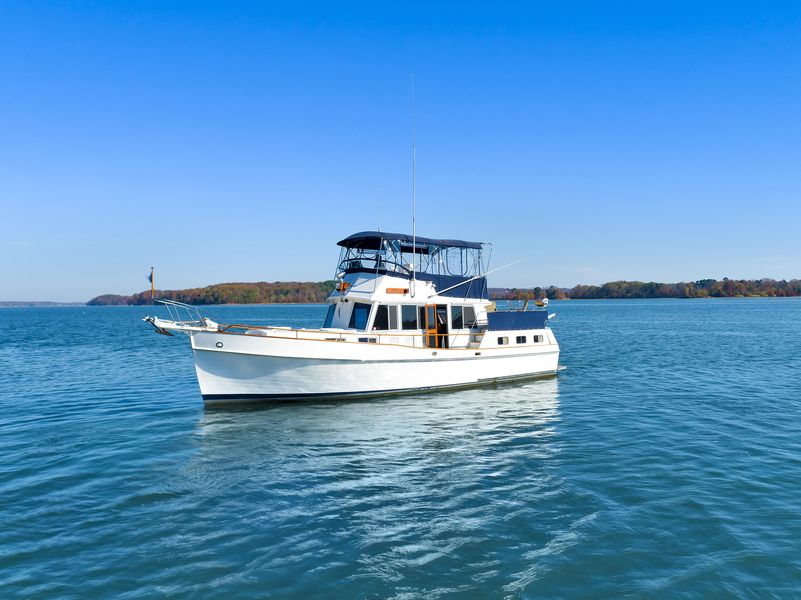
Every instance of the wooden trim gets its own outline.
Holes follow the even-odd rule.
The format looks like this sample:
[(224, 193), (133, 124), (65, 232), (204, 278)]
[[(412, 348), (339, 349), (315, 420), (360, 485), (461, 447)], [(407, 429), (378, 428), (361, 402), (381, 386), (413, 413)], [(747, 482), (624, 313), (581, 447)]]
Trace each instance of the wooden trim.
[[(410, 346), (410, 345), (381, 342), (366, 344), (362, 342), (340, 339), (340, 340), (278, 336), (247, 336), (247, 337), (259, 339), (275, 339), (310, 342), (311, 341), (315, 342), (357, 344), (367, 346), (388, 346), (421, 351), (425, 351), (464, 352), (466, 351), (483, 353), (493, 351), (508, 351), (509, 349), (526, 348), (541, 348), (555, 345), (549, 343), (518, 345), (509, 345), (490, 347), (468, 348), (432, 348), (424, 346)], [(509, 352), (509, 356), (528, 356), (555, 352), (552, 350), (542, 352), (514, 354)], [(252, 353), (213, 349), (211, 348), (199, 348), (200, 350), (213, 351), (224, 351), (234, 353), (254, 355)], [(243, 336), (246, 335), (242, 333), (224, 332), (207, 332), (231, 335), (239, 335)], [(361, 359), (341, 359), (344, 360), (363, 360)]]
[[(241, 325), (237, 324), (231, 324), (220, 330), (206, 333), (247, 336), (251, 338), (340, 343), (359, 344), (365, 344), (358, 341), (358, 337), (375, 337), (380, 339), (371, 345), (382, 346), (389, 346), (417, 350), (429, 350), (485, 352), (490, 351), (505, 351), (521, 348), (541, 348), (555, 345), (546, 338), (541, 342), (537, 343), (515, 344), (474, 348), (470, 347), (434, 347), (426, 345), (429, 337), (443, 338), (449, 336), (468, 336), (467, 330), (461, 333), (429, 333), (424, 330), (418, 330), (414, 333), (407, 333), (402, 330), (395, 331), (349, 332), (326, 332), (319, 329), (295, 329), (287, 327)], [(412, 345), (399, 343), (389, 343), (380, 341), (381, 337), (388, 337), (423, 338), (423, 346)], [(273, 331), (284, 333), (284, 335), (248, 336), (245, 332), (235, 331), (228, 331), (234, 329)], [(312, 333), (320, 335), (339, 336), (338, 340), (313, 337), (299, 337), (300, 333)], [(294, 337), (286, 334), (288, 333), (295, 333)], [(483, 332), (484, 336), (489, 332)]]

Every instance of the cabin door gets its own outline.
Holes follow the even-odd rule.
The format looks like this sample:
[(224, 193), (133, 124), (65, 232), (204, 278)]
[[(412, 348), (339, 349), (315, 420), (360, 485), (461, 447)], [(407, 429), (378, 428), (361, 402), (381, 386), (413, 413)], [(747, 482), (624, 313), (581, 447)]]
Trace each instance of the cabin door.
[(448, 321), (447, 317), (448, 311), (447, 305), (437, 305), (437, 323), (438, 347), (443, 348), (449, 348)]
[(437, 308), (435, 304), (429, 304), (425, 306), (425, 338), (427, 347), (435, 348), (438, 347), (437, 340)]

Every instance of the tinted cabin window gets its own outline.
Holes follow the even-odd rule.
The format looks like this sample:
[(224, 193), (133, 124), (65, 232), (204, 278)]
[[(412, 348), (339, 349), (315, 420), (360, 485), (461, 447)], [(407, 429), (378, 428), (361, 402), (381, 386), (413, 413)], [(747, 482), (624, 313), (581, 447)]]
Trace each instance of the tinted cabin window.
[(462, 307), (460, 306), (451, 306), (451, 315), (452, 329), (463, 329)]
[(326, 328), (332, 327), (332, 324), (336, 308), (336, 306), (332, 304), (333, 305), (329, 305), (327, 314), (325, 319), (324, 326)]
[(470, 306), (464, 306), (463, 309), (463, 324), (465, 328), (472, 328), (475, 324), (475, 312), (474, 307)]
[(387, 330), (389, 327), (389, 323), (388, 306), (384, 305), (379, 305), (376, 310), (376, 314), (373, 325), (373, 330)]
[(392, 305), (387, 307), (389, 314), (389, 329), (394, 330), (398, 330), (398, 314), (396, 305)]
[(365, 330), (367, 325), (371, 305), (362, 303), (354, 303), (348, 327), (360, 330)]
[(498, 345), (505, 345), (509, 343), (509, 338), (505, 336), (503, 337), (497, 337)]
[(402, 305), (402, 330), (414, 330), (418, 329), (417, 312), (417, 307), (414, 305)]
[(525, 344), (526, 342), (526, 336), (516, 336), (516, 343), (519, 344)]

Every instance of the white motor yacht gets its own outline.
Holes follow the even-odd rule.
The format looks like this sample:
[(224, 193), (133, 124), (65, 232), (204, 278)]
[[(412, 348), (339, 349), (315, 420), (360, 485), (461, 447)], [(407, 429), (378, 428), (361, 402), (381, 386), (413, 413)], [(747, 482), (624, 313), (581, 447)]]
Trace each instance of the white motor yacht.
[[(168, 300), (161, 301), (169, 311), (171, 319), (149, 316), (144, 319), (163, 334), (185, 333), (190, 339), (200, 389), (206, 405), (282, 400), (350, 398), (467, 387), (503, 381), (556, 375), (560, 348), (548, 323), (547, 303), (532, 310), (497, 310), (489, 298), (487, 284), (488, 244), (370, 231), (357, 233), (340, 241), (341, 252), (337, 270), (337, 284), (327, 300), (328, 308), (324, 323), (318, 329), (217, 323), (201, 315), (195, 307)], [(181, 318), (181, 309), (192, 313), (188, 318)]]

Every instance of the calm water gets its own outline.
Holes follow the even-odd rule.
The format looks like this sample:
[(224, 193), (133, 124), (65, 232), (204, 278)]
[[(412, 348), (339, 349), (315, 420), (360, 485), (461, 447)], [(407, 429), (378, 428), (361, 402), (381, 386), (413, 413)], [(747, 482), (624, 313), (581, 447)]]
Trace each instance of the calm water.
[[(356, 402), (280, 405), (256, 411), (204, 411), (185, 339), (154, 335), (140, 319), (146, 308), (0, 308), (0, 597), (38, 598), (441, 598), (800, 597), (801, 589), (801, 299), (734, 299), (698, 301), (604, 301), (553, 303), (565, 371), (555, 380), (510, 387)], [(318, 305), (208, 308), (216, 320), (313, 325), (323, 318)]]

